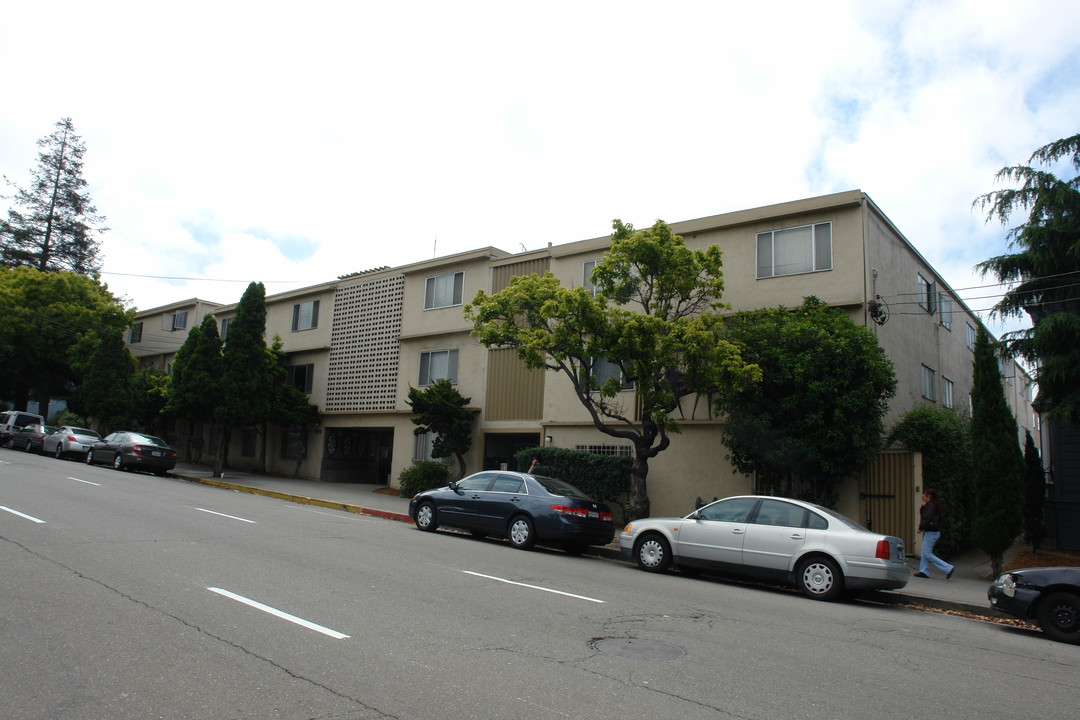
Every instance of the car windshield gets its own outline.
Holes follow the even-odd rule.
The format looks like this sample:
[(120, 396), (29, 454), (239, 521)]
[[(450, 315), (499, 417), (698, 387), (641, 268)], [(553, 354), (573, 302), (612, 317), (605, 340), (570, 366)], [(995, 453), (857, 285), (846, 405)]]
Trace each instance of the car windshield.
[(532, 477), (546, 490), (553, 495), (577, 498), (584, 500), (593, 501), (593, 499), (574, 486), (561, 480), (545, 476), (533, 475)]
[(138, 444), (143, 444), (154, 445), (166, 448), (169, 446), (161, 439), (156, 437), (132, 433), (129, 435), (131, 442)]

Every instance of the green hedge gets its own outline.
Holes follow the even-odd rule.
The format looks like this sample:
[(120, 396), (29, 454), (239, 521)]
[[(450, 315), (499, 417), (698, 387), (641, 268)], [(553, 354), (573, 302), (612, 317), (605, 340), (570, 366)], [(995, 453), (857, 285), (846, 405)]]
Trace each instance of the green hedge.
[(547, 474), (570, 483), (597, 500), (611, 504), (620, 504), (629, 488), (629, 476), (633, 461), (629, 456), (601, 455), (554, 447), (535, 447), (521, 450), (514, 455), (517, 471), (527, 472), (534, 457), (538, 457), (547, 470)]
[(447, 467), (440, 463), (432, 461), (417, 461), (399, 474), (399, 479), (400, 496), (410, 498), (417, 493), (430, 489), (442, 487), (449, 483), (449, 475)]

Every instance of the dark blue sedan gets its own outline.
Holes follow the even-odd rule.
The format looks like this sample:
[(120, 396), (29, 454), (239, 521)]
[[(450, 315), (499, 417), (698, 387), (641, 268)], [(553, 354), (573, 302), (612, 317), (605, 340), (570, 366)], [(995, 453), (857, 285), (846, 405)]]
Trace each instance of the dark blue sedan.
[(410, 500), (409, 513), (419, 530), (433, 531), (442, 526), (469, 530), (476, 536), (505, 536), (514, 547), (528, 549), (536, 543), (557, 543), (574, 555), (593, 545), (607, 545), (614, 537), (613, 515), (608, 505), (594, 500), (570, 484), (551, 477), (506, 471), (484, 471), (467, 477), (448, 486), (419, 493)]

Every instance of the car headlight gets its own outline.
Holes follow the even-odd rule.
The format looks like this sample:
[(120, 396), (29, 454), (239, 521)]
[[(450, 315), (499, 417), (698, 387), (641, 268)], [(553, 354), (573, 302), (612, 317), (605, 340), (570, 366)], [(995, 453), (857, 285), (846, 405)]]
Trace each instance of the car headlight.
[(995, 584), (999, 586), (1003, 594), (1010, 598), (1015, 596), (1017, 584), (1018, 576), (1012, 573), (1004, 573), (996, 579)]

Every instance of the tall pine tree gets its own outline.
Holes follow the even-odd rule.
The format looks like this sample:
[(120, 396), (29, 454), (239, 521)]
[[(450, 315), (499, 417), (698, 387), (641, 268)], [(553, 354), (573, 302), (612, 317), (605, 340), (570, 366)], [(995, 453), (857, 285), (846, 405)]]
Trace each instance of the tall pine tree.
[(99, 247), (94, 235), (106, 231), (100, 224), (105, 218), (97, 214), (82, 176), (85, 145), (75, 131), (71, 118), (64, 118), (56, 123), (54, 132), (39, 140), (38, 166), (31, 172), (30, 188), (18, 188), (6, 220), (0, 220), (0, 264), (14, 267), (23, 266), (46, 272), (68, 270), (79, 274), (92, 275), (100, 272)]
[(245, 291), (229, 324), (222, 357), (222, 381), (218, 416), (225, 428), (225, 436), (218, 448), (214, 469), (214, 475), (219, 477), (225, 466), (229, 429), (257, 425), (270, 417), (272, 395), (270, 391), (273, 381), (270, 365), (267, 361), (265, 289), (262, 283), (251, 282)]
[[(201, 325), (193, 328), (174, 359), (171, 386), (165, 412), (188, 420), (192, 438), (201, 437), (196, 431), (197, 425), (209, 423), (212, 429), (211, 436), (216, 439), (220, 433), (220, 424), (216, 422), (221, 393), (222, 369), (222, 344), (214, 316), (208, 315), (203, 318)], [(188, 457), (195, 455), (189, 447)]]
[(976, 545), (989, 555), (995, 576), (1001, 572), (1004, 552), (1014, 543), (1023, 528), (1024, 506), (1022, 487), (1024, 464), (1018, 438), (1018, 426), (1008, 406), (1003, 390), (997, 357), (987, 332), (981, 326), (977, 333), (974, 351), (974, 383), (972, 393), (972, 475), (976, 501), (973, 525), (973, 539)]

